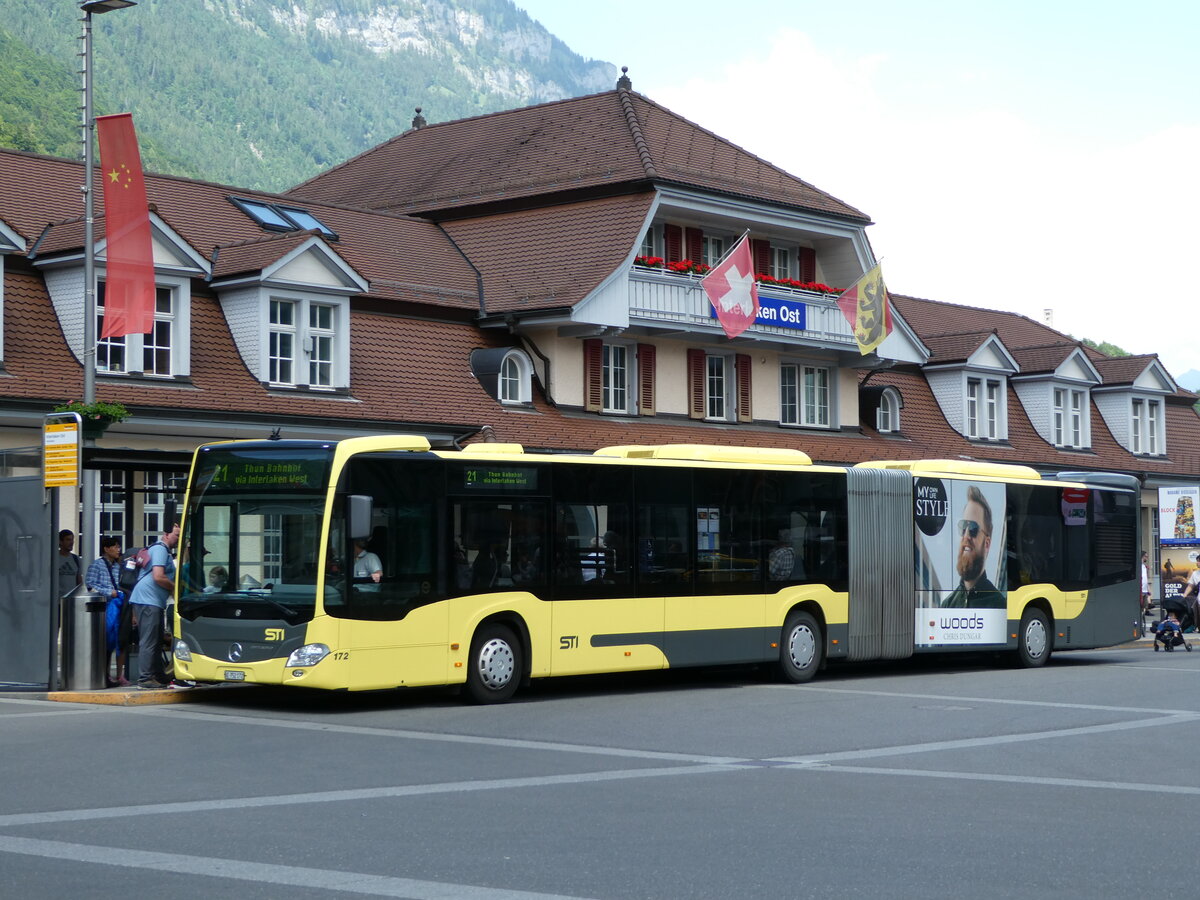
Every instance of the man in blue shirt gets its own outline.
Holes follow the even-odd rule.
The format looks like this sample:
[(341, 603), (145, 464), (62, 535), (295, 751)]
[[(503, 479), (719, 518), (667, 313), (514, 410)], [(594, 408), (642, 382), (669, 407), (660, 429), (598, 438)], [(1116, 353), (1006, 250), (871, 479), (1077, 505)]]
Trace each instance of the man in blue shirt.
[(131, 593), (130, 600), (139, 632), (139, 666), (138, 687), (142, 689), (160, 689), (168, 684), (163, 668), (160, 651), (163, 634), (163, 618), (166, 607), (174, 592), (176, 567), (173, 552), (179, 541), (180, 529), (177, 523), (149, 548), (150, 560)]

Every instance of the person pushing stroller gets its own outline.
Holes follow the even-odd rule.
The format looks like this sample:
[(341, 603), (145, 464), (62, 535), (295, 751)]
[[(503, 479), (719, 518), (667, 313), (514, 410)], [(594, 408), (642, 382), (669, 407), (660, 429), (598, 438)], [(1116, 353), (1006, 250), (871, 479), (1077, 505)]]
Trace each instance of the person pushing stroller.
[(1176, 610), (1172, 609), (1168, 613), (1166, 617), (1155, 626), (1154, 650), (1158, 653), (1160, 642), (1166, 652), (1172, 652), (1176, 646), (1183, 645), (1189, 653), (1192, 648), (1183, 637), (1183, 630)]

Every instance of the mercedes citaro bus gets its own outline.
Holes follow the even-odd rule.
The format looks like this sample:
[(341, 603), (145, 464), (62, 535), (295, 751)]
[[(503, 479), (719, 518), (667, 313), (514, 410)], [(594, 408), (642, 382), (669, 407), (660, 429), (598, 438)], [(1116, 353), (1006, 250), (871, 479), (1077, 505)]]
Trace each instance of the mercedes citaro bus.
[(341, 690), (460, 684), (476, 702), (504, 701), (531, 678), (725, 664), (771, 664), (787, 682), (806, 682), (833, 660), (901, 659), (919, 653), (973, 650), (1007, 653), (1019, 666), (1041, 666), (1054, 650), (1108, 646), (1137, 637), (1139, 483), (1127, 475), (1075, 472), (1045, 478), (1027, 467), (945, 460), (869, 462), (850, 467), (816, 465), (800, 450), (684, 445), (606, 447), (590, 455), (525, 453), (519, 444), (480, 443), (459, 451), (432, 450), (424, 437), (379, 436), (325, 442), (280, 440), (207, 444), (195, 452), (184, 515), (174, 631), (176, 677), (205, 682), (241, 682)]

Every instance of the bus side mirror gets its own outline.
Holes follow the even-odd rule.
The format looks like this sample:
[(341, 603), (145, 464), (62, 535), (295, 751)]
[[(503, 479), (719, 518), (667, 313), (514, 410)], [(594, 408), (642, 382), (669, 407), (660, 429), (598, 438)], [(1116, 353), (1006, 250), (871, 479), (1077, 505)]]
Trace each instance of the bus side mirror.
[(371, 496), (365, 495), (348, 495), (348, 519), (349, 536), (351, 540), (360, 538), (369, 539), (372, 533), (372, 510), (373, 500)]

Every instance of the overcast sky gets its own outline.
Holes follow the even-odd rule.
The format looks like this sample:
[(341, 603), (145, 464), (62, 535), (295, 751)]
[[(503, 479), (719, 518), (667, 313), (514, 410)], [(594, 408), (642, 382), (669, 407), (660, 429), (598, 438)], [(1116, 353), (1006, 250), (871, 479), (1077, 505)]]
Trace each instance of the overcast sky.
[(597, 4), (542, 0), (514, 1), (582, 56), (628, 66), (634, 89), (865, 212), (875, 221), (868, 234), (892, 292), (1020, 313), (1042, 322), (1051, 309), (1055, 328), (1079, 338), (1111, 342), (1132, 353), (1157, 353), (1175, 377), (1200, 367), (1200, 283), (1193, 273), (1200, 199), (1200, 4), (1154, 0), (1131, 3), (1112, 0), (949, 0), (857, 0), (851, 3), (805, 0), (656, 0), (611, 0)]

